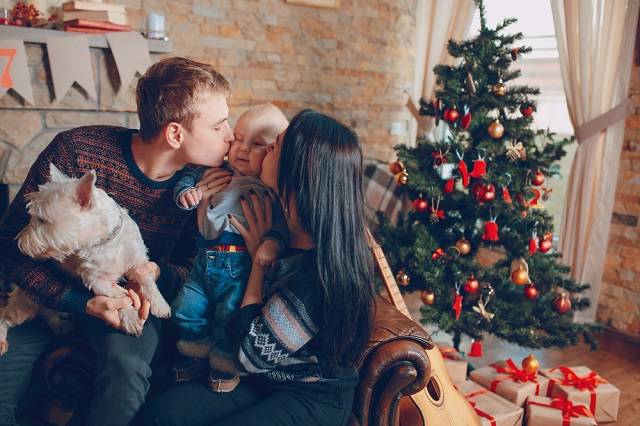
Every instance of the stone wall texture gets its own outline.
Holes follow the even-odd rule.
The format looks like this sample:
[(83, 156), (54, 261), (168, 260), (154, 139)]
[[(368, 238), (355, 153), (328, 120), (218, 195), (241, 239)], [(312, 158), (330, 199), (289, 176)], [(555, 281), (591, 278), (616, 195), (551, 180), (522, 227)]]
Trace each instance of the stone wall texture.
[(598, 309), (598, 320), (626, 334), (640, 337), (640, 169), (640, 35), (636, 40), (636, 57), (632, 70), (630, 94), (636, 108), (635, 113), (627, 118), (617, 186), (615, 192), (615, 201), (605, 267)]

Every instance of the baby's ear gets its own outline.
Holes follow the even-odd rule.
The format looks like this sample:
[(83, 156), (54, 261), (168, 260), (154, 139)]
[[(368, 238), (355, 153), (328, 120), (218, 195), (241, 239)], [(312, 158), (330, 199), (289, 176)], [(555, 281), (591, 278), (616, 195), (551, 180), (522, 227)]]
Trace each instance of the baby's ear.
[(77, 200), (83, 210), (91, 206), (91, 202), (96, 180), (96, 174), (94, 170), (91, 170), (83, 175), (79, 180), (77, 184), (76, 193)]

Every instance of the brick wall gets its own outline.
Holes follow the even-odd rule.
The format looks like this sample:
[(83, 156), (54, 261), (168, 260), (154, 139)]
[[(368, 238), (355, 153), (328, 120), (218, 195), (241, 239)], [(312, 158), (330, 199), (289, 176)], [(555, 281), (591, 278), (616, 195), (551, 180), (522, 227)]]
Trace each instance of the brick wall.
[(635, 114), (627, 118), (625, 126), (625, 134), (611, 225), (611, 229), (601, 292), (598, 309), (598, 319), (614, 328), (627, 334), (640, 336), (640, 166), (640, 27), (636, 43), (636, 58), (632, 71), (630, 90), (636, 109)]

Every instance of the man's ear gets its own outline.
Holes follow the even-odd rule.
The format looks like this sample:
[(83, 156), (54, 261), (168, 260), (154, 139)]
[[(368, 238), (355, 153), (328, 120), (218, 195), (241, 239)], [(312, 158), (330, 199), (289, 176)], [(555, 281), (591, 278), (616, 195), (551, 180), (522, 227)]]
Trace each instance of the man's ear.
[(83, 175), (77, 182), (76, 193), (76, 197), (82, 209), (85, 209), (90, 207), (96, 180), (96, 174), (94, 170), (91, 170)]
[(165, 126), (165, 139), (170, 146), (174, 149), (178, 149), (181, 147), (184, 140), (184, 130), (183, 126), (179, 123), (175, 122), (171, 122)]

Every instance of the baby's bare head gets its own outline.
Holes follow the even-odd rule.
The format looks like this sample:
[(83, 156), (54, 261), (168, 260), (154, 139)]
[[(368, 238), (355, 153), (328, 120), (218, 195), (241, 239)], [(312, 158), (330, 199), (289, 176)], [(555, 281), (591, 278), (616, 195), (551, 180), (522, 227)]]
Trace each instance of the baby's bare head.
[(288, 127), (288, 121), (280, 109), (271, 104), (261, 104), (248, 109), (238, 119), (234, 130), (235, 140), (232, 144), (229, 151), (229, 162), (231, 166), (243, 175), (254, 176), (260, 175), (262, 162), (266, 153), (267, 146), (275, 142), (278, 135)]

